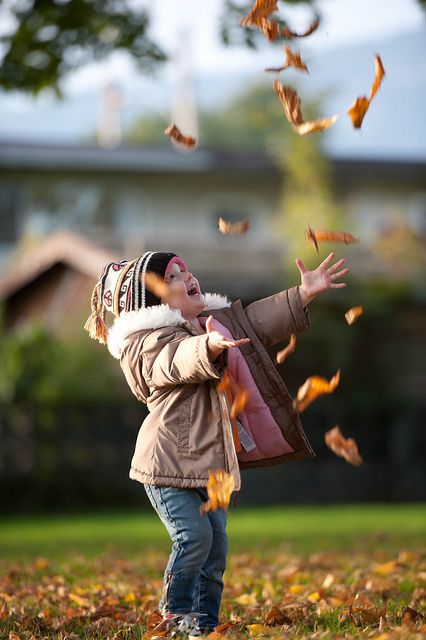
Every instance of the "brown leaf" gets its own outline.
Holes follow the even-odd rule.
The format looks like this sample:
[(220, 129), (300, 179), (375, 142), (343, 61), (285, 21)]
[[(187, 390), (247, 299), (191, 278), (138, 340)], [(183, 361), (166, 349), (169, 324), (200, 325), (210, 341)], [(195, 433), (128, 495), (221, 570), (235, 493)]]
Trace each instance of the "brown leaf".
[(337, 455), (344, 458), (346, 461), (355, 466), (361, 465), (363, 461), (361, 456), (359, 454), (357, 445), (354, 439), (350, 438), (346, 439), (341, 432), (339, 427), (337, 426), (325, 433), (325, 442), (330, 449)]
[(363, 310), (363, 306), (361, 305), (362, 306), (357, 306), (350, 309), (345, 313), (345, 318), (348, 325), (350, 325), (354, 323), (361, 314), (362, 316)]
[(346, 232), (336, 232), (328, 230), (313, 230), (309, 225), (305, 233), (305, 236), (308, 241), (312, 243), (318, 254), (318, 242), (329, 242), (336, 243), (353, 244), (359, 242), (359, 239), (355, 237), (351, 234)]
[(426, 620), (426, 616), (419, 612), (408, 606), (404, 610), (402, 614), (402, 625), (409, 626), (413, 626), (414, 623), (421, 620), (421, 621)]
[(250, 221), (247, 219), (239, 221), (235, 223), (230, 223), (220, 216), (218, 223), (218, 227), (221, 233), (225, 235), (241, 235), (245, 234), (250, 227)]
[(154, 272), (150, 271), (145, 273), (145, 283), (148, 290), (153, 294), (159, 298), (166, 300), (170, 293), (170, 289), (168, 285), (160, 275)]
[(370, 103), (368, 99), (364, 95), (356, 98), (352, 105), (350, 107), (347, 112), (351, 119), (353, 124), (354, 128), (360, 128), (365, 115), (369, 107)]
[(182, 134), (182, 133), (175, 123), (171, 123), (165, 130), (164, 133), (177, 143), (187, 148), (194, 148), (196, 145), (196, 140), (194, 137)]
[(254, 4), (251, 8), (247, 16), (241, 19), (240, 24), (243, 27), (253, 26), (256, 27), (260, 26), (260, 21), (265, 18), (266, 18), (272, 13), (277, 10), (278, 0), (255, 0)]
[(280, 35), (280, 25), (276, 21), (270, 20), (266, 18), (262, 18), (259, 25), (268, 42), (274, 42)]
[(21, 640), (21, 636), (12, 631), (10, 631), (8, 637), (9, 640)]
[(319, 376), (313, 376), (308, 378), (298, 391), (295, 403), (295, 407), (299, 413), (303, 412), (316, 398), (322, 395), (332, 393), (338, 385), (340, 381), (340, 370), (338, 370), (334, 377), (329, 380)]
[(293, 125), (293, 129), (300, 135), (303, 135), (317, 131), (322, 131), (330, 127), (338, 119), (337, 115), (312, 121), (305, 122), (303, 116), (301, 108), (301, 101), (296, 90), (289, 86), (283, 86), (277, 78), (273, 84), (273, 88), (279, 99), (284, 109), (287, 120)]
[(366, 113), (369, 108), (371, 101), (380, 87), (385, 73), (380, 56), (376, 53), (375, 58), (375, 76), (369, 97), (363, 96), (357, 97), (347, 112), (352, 121), (354, 128), (360, 128)]
[(273, 605), (266, 615), (264, 620), (264, 624), (270, 626), (277, 626), (285, 624), (291, 624), (292, 622), (291, 618), (286, 615), (280, 608), (275, 605)]
[(294, 352), (296, 345), (296, 336), (295, 334), (291, 334), (289, 343), (288, 344), (285, 348), (279, 351), (276, 355), (276, 362), (279, 364), (283, 364), (286, 359), (290, 354)]
[(308, 68), (304, 62), (301, 58), (299, 53), (294, 52), (287, 46), (284, 47), (285, 56), (285, 60), (283, 66), (279, 67), (270, 67), (265, 69), (266, 72), (274, 72), (278, 73), (290, 67), (292, 67), (302, 71), (309, 73)]
[(301, 33), (296, 32), (287, 27), (283, 30), (282, 34), (285, 38), (289, 39), (296, 38), (303, 38), (308, 36), (312, 34), (318, 27), (320, 23), (320, 16), (317, 14), (315, 18), (305, 31)]
[(201, 505), (200, 511), (202, 514), (208, 511), (214, 511), (220, 508), (227, 509), (229, 505), (230, 498), (235, 485), (233, 476), (224, 470), (213, 471), (209, 470), (209, 479), (206, 486), (208, 496), (208, 500)]

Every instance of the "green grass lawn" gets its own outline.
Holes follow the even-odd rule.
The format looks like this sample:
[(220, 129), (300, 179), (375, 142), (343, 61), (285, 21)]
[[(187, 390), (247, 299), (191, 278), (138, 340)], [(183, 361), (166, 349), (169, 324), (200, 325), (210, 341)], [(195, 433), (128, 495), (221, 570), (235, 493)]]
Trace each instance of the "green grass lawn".
[[(228, 530), (232, 551), (274, 548), (289, 548), (299, 553), (330, 548), (343, 549), (380, 546), (389, 550), (403, 548), (418, 548), (423, 545), (426, 538), (426, 507), (422, 505), (370, 505), (287, 507), (256, 509), (236, 508), (230, 510)], [(104, 512), (89, 514), (28, 516), (3, 518), (0, 528), (0, 559), (23, 559), (38, 555), (59, 558), (70, 553), (77, 553), (92, 556), (111, 551), (124, 556), (134, 556), (153, 546), (162, 552), (169, 548), (168, 536), (162, 524), (152, 511), (136, 512)]]

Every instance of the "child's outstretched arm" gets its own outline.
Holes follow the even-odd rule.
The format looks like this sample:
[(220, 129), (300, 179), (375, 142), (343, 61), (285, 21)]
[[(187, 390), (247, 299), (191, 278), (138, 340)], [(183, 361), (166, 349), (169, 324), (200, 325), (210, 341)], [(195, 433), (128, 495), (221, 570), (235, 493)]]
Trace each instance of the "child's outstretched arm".
[(300, 259), (296, 258), (296, 264), (301, 274), (302, 281), (300, 285), (281, 292), (250, 304), (245, 310), (247, 317), (260, 340), (266, 348), (282, 341), (288, 340), (291, 333), (298, 333), (305, 330), (309, 327), (309, 318), (306, 307), (318, 294), (329, 289), (340, 288), (347, 286), (342, 282), (338, 283), (335, 281), (347, 274), (349, 270), (346, 268), (339, 270), (344, 264), (344, 259), (339, 260), (334, 264), (329, 266), (335, 255), (333, 251), (315, 270), (309, 271)]
[(299, 287), (299, 294), (303, 307), (308, 304), (319, 294), (329, 289), (346, 287), (346, 283), (342, 282), (338, 283), (334, 282), (348, 273), (349, 269), (345, 268), (338, 271), (345, 263), (345, 258), (339, 260), (331, 266), (329, 266), (335, 256), (335, 252), (331, 252), (315, 270), (309, 271), (300, 258), (296, 258), (295, 262), (300, 272), (301, 278), (301, 284)]

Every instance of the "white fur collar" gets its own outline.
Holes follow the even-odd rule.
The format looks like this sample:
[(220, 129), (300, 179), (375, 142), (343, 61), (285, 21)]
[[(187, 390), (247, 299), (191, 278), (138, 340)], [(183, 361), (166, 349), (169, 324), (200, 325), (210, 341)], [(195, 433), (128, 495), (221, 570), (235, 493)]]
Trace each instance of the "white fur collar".
[[(143, 330), (152, 330), (167, 326), (179, 326), (185, 324), (186, 320), (182, 316), (179, 310), (170, 308), (167, 304), (163, 304), (140, 309), (126, 313), (122, 313), (119, 317), (115, 319), (114, 323), (108, 332), (107, 346), (109, 351), (116, 359), (120, 358), (124, 340), (133, 333)], [(207, 304), (206, 310), (220, 309), (232, 305), (228, 298), (219, 294), (213, 294), (207, 293), (203, 295)]]

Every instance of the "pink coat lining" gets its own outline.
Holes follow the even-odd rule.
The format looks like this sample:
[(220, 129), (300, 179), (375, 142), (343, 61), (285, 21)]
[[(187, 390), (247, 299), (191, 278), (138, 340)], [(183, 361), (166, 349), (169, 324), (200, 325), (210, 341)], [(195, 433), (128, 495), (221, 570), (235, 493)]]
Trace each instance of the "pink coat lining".
[[(255, 383), (249, 368), (239, 348), (229, 348), (228, 353), (228, 372), (231, 378), (235, 380), (244, 388), (250, 392), (250, 397), (244, 410), (239, 414), (238, 418), (246, 431), (250, 434), (257, 447), (247, 453), (242, 449), (237, 455), (240, 461), (251, 461), (278, 456), (295, 451), (285, 439), (268, 406), (262, 397)], [(218, 321), (213, 318), (213, 327), (227, 338), (233, 339), (232, 335), (229, 330)], [(199, 317), (200, 324), (205, 328), (206, 317)]]

